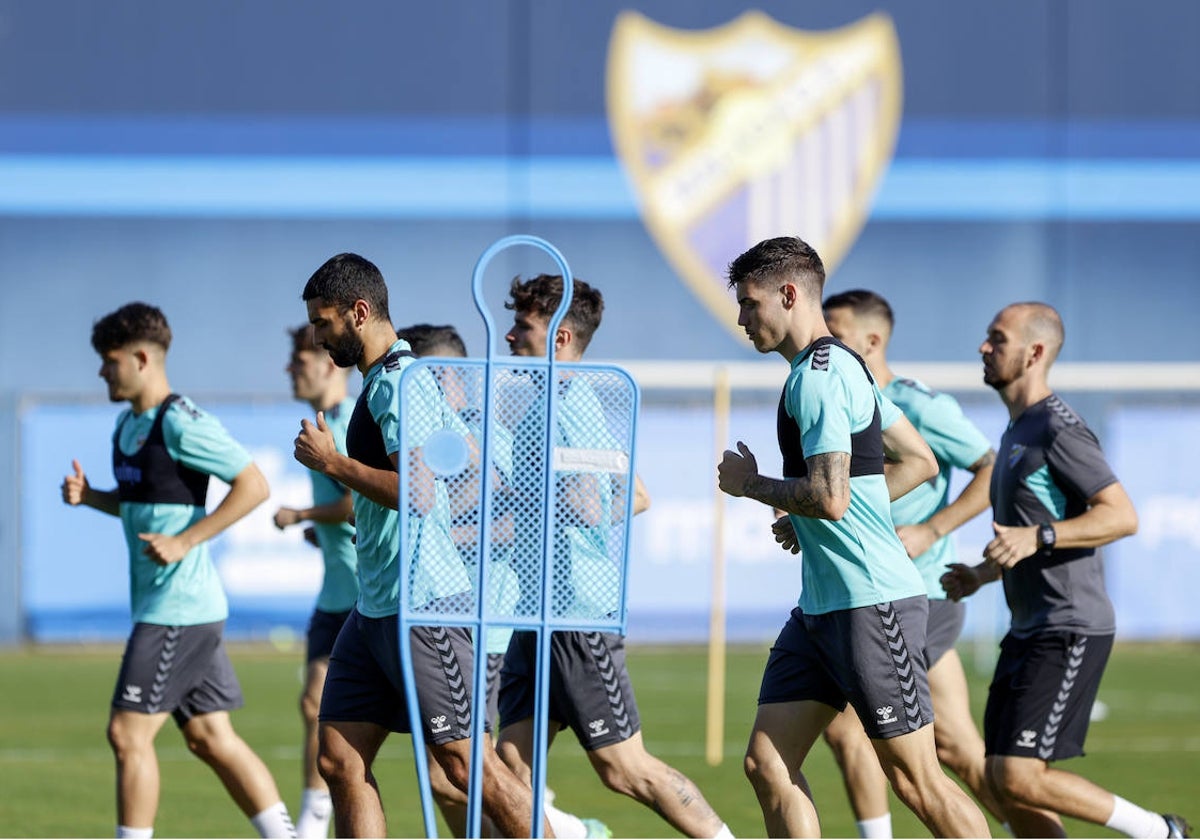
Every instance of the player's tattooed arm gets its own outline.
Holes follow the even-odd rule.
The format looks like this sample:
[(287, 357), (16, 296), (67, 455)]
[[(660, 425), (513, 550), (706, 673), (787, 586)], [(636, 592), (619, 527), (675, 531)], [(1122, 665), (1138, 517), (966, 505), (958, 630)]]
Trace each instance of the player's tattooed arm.
[(738, 442), (738, 452), (727, 450), (719, 467), (719, 483), (722, 490), (730, 495), (750, 497), (782, 511), (804, 517), (837, 520), (845, 513), (850, 501), (849, 475), (850, 453), (833, 452), (816, 455), (806, 459), (809, 475), (803, 478), (783, 479), (765, 477), (758, 473), (756, 459), (744, 443)]

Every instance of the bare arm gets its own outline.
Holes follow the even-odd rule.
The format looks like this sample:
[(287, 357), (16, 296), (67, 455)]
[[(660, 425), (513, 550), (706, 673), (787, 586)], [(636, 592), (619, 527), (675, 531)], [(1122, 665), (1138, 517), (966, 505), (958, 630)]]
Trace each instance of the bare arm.
[[(1137, 514), (1132, 502), (1120, 482), (1114, 482), (1101, 490), (1088, 500), (1088, 509), (1078, 516), (1053, 523), (1056, 534), (1055, 547), (1060, 549), (1101, 547), (1137, 531)], [(995, 537), (984, 550), (984, 557), (1004, 568), (1010, 568), (1038, 551), (1037, 540), (1037, 526), (1004, 526), (994, 523)]]
[(137, 536), (147, 544), (143, 552), (155, 562), (164, 565), (182, 560), (191, 549), (203, 542), (208, 541), (235, 523), (268, 498), (269, 487), (265, 478), (257, 466), (252, 462), (230, 481), (230, 490), (213, 511), (176, 535), (142, 533)]
[(809, 475), (803, 478), (779, 479), (761, 476), (758, 471), (756, 460), (746, 445), (738, 441), (738, 453), (727, 449), (718, 468), (720, 489), (730, 495), (749, 497), (788, 513), (811, 518), (839, 520), (848, 508), (850, 499), (849, 474), (850, 454), (839, 452), (824, 453), (806, 458)]
[(888, 488), (890, 499), (894, 501), (937, 474), (939, 467), (928, 445), (906, 417), (902, 415), (882, 433), (885, 458), (884, 473)]
[(321, 505), (317, 505), (301, 509), (285, 507), (281, 507), (274, 516), (274, 522), (277, 528), (282, 529), (306, 521), (328, 524), (339, 524), (345, 522), (353, 510), (352, 495), (348, 492), (335, 501)]
[(61, 487), (63, 502), (73, 506), (84, 505), (114, 516), (119, 516), (119, 496), (116, 490), (106, 491), (97, 490), (91, 487), (81, 466), (77, 460), (72, 460), (73, 474), (65, 476)]
[(896, 530), (910, 558), (915, 558), (925, 553), (935, 543), (943, 537), (954, 531), (989, 507), (990, 481), (996, 453), (991, 449), (967, 469), (974, 475), (954, 501), (937, 511), (924, 522), (898, 526)]

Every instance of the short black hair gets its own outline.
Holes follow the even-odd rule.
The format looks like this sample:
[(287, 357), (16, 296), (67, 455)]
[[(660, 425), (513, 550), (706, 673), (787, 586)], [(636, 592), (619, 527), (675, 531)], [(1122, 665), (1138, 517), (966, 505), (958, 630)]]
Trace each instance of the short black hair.
[(164, 352), (168, 350), (172, 339), (172, 333), (166, 318), (160, 308), (141, 302), (132, 302), (98, 319), (93, 326), (91, 342), (97, 353), (105, 353), (136, 342), (148, 342), (160, 346)]
[(405, 340), (417, 356), (435, 355), (464, 357), (468, 356), (465, 344), (457, 330), (452, 325), (435, 325), (421, 323), (395, 329), (399, 338)]
[(370, 305), (373, 317), (391, 321), (388, 309), (388, 291), (381, 272), (374, 264), (362, 256), (349, 252), (336, 255), (325, 262), (308, 280), (302, 294), (302, 301), (318, 299), (346, 310), (358, 300), (364, 300)]
[(809, 295), (819, 301), (826, 277), (824, 265), (819, 255), (809, 244), (797, 237), (777, 237), (761, 241), (735, 259), (728, 267), (728, 285), (731, 289), (740, 283), (755, 284), (775, 278), (788, 278), (803, 286)]
[(890, 328), (894, 328), (895, 320), (892, 308), (886, 299), (873, 291), (862, 289), (854, 289), (832, 295), (825, 300), (823, 307), (826, 310), (842, 308), (848, 308), (857, 316), (873, 316), (884, 319)]

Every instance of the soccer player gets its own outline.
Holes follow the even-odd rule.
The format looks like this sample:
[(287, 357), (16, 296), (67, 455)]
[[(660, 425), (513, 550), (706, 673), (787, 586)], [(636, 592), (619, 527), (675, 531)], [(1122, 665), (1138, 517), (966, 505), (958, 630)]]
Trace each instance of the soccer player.
[(777, 352), (792, 364), (777, 416), (784, 479), (761, 476), (753, 453), (739, 440), (736, 452), (727, 450), (719, 467), (719, 485), (729, 495), (749, 497), (787, 512), (803, 555), (801, 596), (768, 658), (745, 764), (771, 836), (819, 836), (820, 827), (812, 795), (802, 771), (803, 761), (820, 733), (848, 701), (855, 707), (894, 791), (935, 836), (987, 837), (989, 828), (980, 810), (939, 767), (933, 739), (932, 710), (924, 660), (928, 606), (924, 583), (895, 532), (889, 503), (938, 473), (935, 458), (910, 422), (876, 387), (863, 361), (830, 336), (821, 307), (825, 269), (817, 253), (799, 238), (783, 237), (762, 241), (737, 258), (729, 267), (729, 284), (736, 292), (740, 324), (758, 352)]
[[(431, 356), (463, 359), (468, 355), (465, 343), (454, 326), (421, 323), (397, 329), (398, 337), (406, 342), (418, 357)], [(456, 837), (466, 837), (466, 796), (450, 783), (435, 761), (430, 760), (429, 767), (432, 791), (440, 811)], [(508, 628), (494, 627), (489, 629), (485, 645), (487, 656), (487, 691), (486, 708), (489, 721), (498, 726), (500, 671), (513, 631)], [(457, 368), (447, 368), (440, 371), (439, 382), (447, 401), (479, 440), (483, 432), (478, 400), (471, 400), (467, 385)], [(611, 837), (606, 826), (600, 820), (580, 818), (554, 807), (549, 790), (544, 806), (546, 817), (558, 838)], [(494, 559), (489, 569), (489, 583), (495, 608), (503, 613), (511, 613), (519, 597), (519, 584), (512, 566), (503, 559)], [(458, 515), (453, 526), (456, 544), (473, 557), (479, 534), (478, 510), (473, 508)], [(493, 435), (497, 451), (493, 452), (492, 459), (501, 480), (510, 480), (512, 473), (512, 440), (505, 427), (497, 425)], [(483, 835), (488, 836), (490, 827), (484, 826)], [(500, 548), (498, 543), (492, 547), (494, 553)]]
[[(556, 631), (551, 638), (549, 739), (565, 726), (571, 727), (604, 785), (655, 810), (677, 830), (691, 837), (731, 837), (729, 830), (692, 781), (645, 750), (635, 698), (625, 663), (624, 638), (617, 634), (594, 631)], [(559, 482), (557, 522), (570, 522), (554, 540), (562, 549), (561, 559), (572, 564), (571, 593), (555, 592), (571, 601), (564, 609), (583, 618), (600, 618), (617, 609), (617, 590), (597, 583), (611, 564), (602, 540), (617, 501), (610, 484), (592, 473), (575, 473)], [(533, 717), (537, 638), (534, 631), (514, 632), (501, 674), (500, 711), (502, 726), (497, 748), (506, 763), (523, 779), (531, 779), (534, 725)], [(563, 296), (563, 277), (542, 274), (528, 280), (514, 279), (506, 307), (514, 312), (514, 322), (506, 337), (514, 357), (545, 357), (549, 326)], [(582, 377), (568, 377), (560, 387), (558, 407), (560, 436), (554, 446), (612, 450), (599, 397)], [(579, 362), (602, 318), (603, 300), (599, 290), (576, 278), (569, 310), (552, 338), (556, 361)], [(538, 469), (543, 432), (544, 402), (535, 402), (514, 432), (515, 469)], [(515, 538), (519, 557), (541, 556), (541, 530), (517, 516)], [(639, 481), (635, 481), (634, 513), (647, 509), (650, 501)], [(516, 478), (517, 488), (529, 487), (534, 481)]]
[[(322, 473), (310, 470), (312, 505), (306, 508), (281, 507), (274, 515), (274, 524), (281, 529), (311, 521), (305, 536), (313, 539), (322, 554), (324, 571), (322, 584), (307, 629), (305, 682), (299, 701), (304, 725), (303, 772), (304, 789), (296, 829), (301, 838), (327, 838), (332, 806), (329, 791), (317, 768), (318, 736), (318, 712), (333, 642), (357, 600), (356, 552), (353, 540), (354, 530), (347, 520), (352, 510), (351, 491)], [(315, 340), (312, 325), (306, 324), (290, 331), (292, 350), (286, 370), (291, 381), (293, 398), (309, 403), (314, 412), (322, 413), (339, 452), (345, 453), (346, 429), (356, 401), (347, 395), (347, 374)]]
[(986, 772), (1017, 837), (1063, 837), (1060, 814), (1107, 827), (1134, 838), (1188, 837), (1188, 823), (1176, 815), (1160, 815), (1130, 803), (1080, 776), (1051, 766), (1051, 762), (1082, 755), (1090, 714), (1115, 636), (1115, 614), (1105, 589), (1103, 563), (1096, 549), (1137, 531), (1137, 515), (1131, 500), (1110, 468), (1092, 430), (1048, 385), (1048, 373), (1065, 340), (1060, 313), (1045, 303), (1029, 302), (1008, 305), (993, 318), (981, 347), (984, 382), (996, 390), (1012, 418), (1001, 440), (990, 490), (995, 537), (984, 549), (984, 562), (972, 567), (955, 563), (942, 579), (947, 594), (956, 600), (974, 593), (983, 584), (1001, 577), (1012, 621), (1003, 640), (985, 711)]
[[(330, 258), (309, 278), (302, 295), (316, 339), (340, 367), (358, 366), (364, 384), (347, 428), (346, 455), (340, 452), (321, 412), (315, 425), (305, 419), (294, 446), (296, 459), (353, 491), (360, 597), (333, 645), (320, 711), (318, 766), (331, 791), (337, 836), (385, 837), (387, 824), (371, 764), (390, 731), (410, 732), (413, 725), (422, 725), (433, 756), (456, 788), (466, 791), (469, 775), (471, 717), (455, 711), (464, 690), (469, 709), (474, 663), (470, 632), (463, 627), (413, 627), (413, 665), (422, 718), (420, 723), (408, 720), (398, 635), (399, 563), (399, 458), (412, 468), (413, 487), (407, 512), (413, 539), (405, 549), (419, 556), (419, 583), (411, 594), (420, 606), (452, 602), (470, 592), (471, 580), (450, 534), (450, 502), (444, 482), (422, 465), (419, 443), (443, 428), (467, 437), (467, 429), (446, 402), (435, 379), (427, 372), (402, 400), (398, 392), (402, 372), (415, 358), (405, 342), (398, 339), (388, 313), (388, 291), (378, 267), (359, 255), (346, 253)], [(531, 824), (532, 798), (530, 790), (507, 769), (490, 747), (483, 750), (483, 810), (503, 836), (527, 836)], [(400, 411), (415, 449), (400, 454)]]
[[(233, 440), (217, 419), (170, 389), (165, 360), (173, 336), (164, 314), (155, 306), (134, 302), (104, 316), (94, 323), (91, 342), (101, 360), (100, 373), (112, 402), (128, 402), (130, 407), (119, 415), (113, 437), (113, 466), (117, 489), (93, 489), (78, 461), (61, 486), (63, 501), (72, 506), (85, 505), (121, 519), (128, 548), (133, 628), (126, 645), (113, 697), (107, 735), (116, 759), (118, 837), (151, 837), (159, 799), (160, 778), (154, 740), (169, 716), (173, 717), (191, 751), (214, 770), (235, 802), (263, 837), (295, 837), (293, 826), (268, 768), (235, 731), (228, 712), (243, 705), (242, 691), (221, 639), (228, 612), (227, 600), (209, 553), (208, 541), (248, 514), (269, 496), (267, 482), (244, 448)], [(205, 507), (210, 475), (230, 484), (230, 490), (210, 514)]]
[[(888, 365), (887, 352), (895, 321), (891, 305), (875, 292), (858, 289), (831, 295), (822, 306), (830, 333), (860, 356), (883, 394), (900, 408), (931, 448), (938, 463), (938, 475), (892, 503), (892, 514), (898, 536), (923, 578), (930, 601), (925, 653), (934, 712), (934, 738), (940, 762), (964, 781), (978, 800), (1003, 824), (1004, 817), (984, 776), (984, 744), (971, 716), (966, 676), (954, 646), (965, 621), (965, 606), (947, 598), (939, 580), (949, 564), (957, 559), (949, 534), (988, 508), (988, 490), (995, 454), (986, 437), (963, 414), (958, 402), (951, 395), (934, 392), (916, 380), (897, 377)], [(848, 707), (827, 726), (824, 735), (839, 764), (862, 838), (892, 837), (887, 782), (871, 744), (852, 707)], [(952, 502), (949, 495), (950, 473), (956, 468), (972, 472), (972, 478)]]

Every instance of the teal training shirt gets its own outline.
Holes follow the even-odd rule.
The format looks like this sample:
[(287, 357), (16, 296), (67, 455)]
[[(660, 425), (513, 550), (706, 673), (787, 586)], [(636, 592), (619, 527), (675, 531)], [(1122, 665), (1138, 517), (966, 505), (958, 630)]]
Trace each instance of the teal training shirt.
[[(556, 585), (554, 610), (556, 615), (595, 618), (607, 616), (619, 607), (619, 568), (608, 552), (608, 523), (612, 523), (613, 483), (608, 473), (556, 470), (554, 474), (558, 528), (554, 540)], [(584, 377), (570, 376), (561, 381), (557, 406), (557, 432), (554, 442), (555, 450), (576, 449), (612, 450), (617, 448), (608, 430), (602, 405), (594, 389)], [(531, 404), (518, 428), (514, 445), (515, 484), (525, 492), (541, 493), (541, 449), (544, 445), (546, 406), (545, 394), (541, 394)], [(543, 556), (541, 529), (536, 510), (530, 509), (518, 517), (517, 528), (517, 556), (524, 565)], [(565, 524), (578, 519), (570, 507), (568, 483), (575, 478), (594, 479), (598, 495), (587, 503), (600, 525)]]
[[(418, 447), (435, 431), (447, 428), (467, 437), (468, 429), (446, 402), (433, 374), (426, 368), (419, 373), (415, 389), (411, 387), (405, 397), (414, 400), (412, 405), (400, 405), (399, 386), (403, 371), (417, 360), (411, 356), (402, 356), (395, 364), (385, 365), (383, 360), (371, 367), (364, 377), (363, 389), (371, 416), (380, 430), (388, 456), (397, 453), (400, 447), (400, 415), (403, 411), (411, 446)], [(366, 617), (379, 618), (398, 614), (399, 589), (399, 513), (353, 493), (360, 592), (357, 609)], [(444, 481), (435, 481), (435, 504), (425, 517), (410, 512), (407, 550), (414, 559), (411, 592), (413, 607), (470, 590), (473, 583), (453, 542), (449, 499)], [(388, 352), (410, 350), (407, 342), (399, 339)]]
[[(958, 402), (951, 395), (935, 392), (916, 380), (895, 378), (883, 389), (883, 393), (899, 407), (929, 445), (938, 463), (939, 473), (934, 479), (923, 483), (893, 503), (892, 514), (896, 526), (923, 522), (949, 503), (950, 477), (953, 468), (968, 469), (991, 450), (991, 445), (979, 429), (965, 417)], [(924, 579), (928, 596), (932, 599), (946, 599), (940, 580), (950, 563), (958, 562), (952, 538), (947, 535), (938, 540), (923, 554), (913, 560)]]
[[(144, 554), (146, 543), (137, 536), (141, 533), (179, 534), (206, 515), (204, 507), (181, 504), (121, 502), (119, 509), (129, 553), (131, 609), (133, 621), (168, 626), (189, 626), (226, 620), (229, 611), (226, 596), (205, 541), (194, 547), (179, 562), (160, 567)], [(163, 437), (169, 456), (178, 463), (229, 483), (253, 462), (250, 456), (215, 417), (199, 409), (185, 396), (168, 408), (163, 420)], [(128, 456), (137, 452), (147, 438), (159, 410), (157, 406), (138, 415), (127, 409), (118, 416), (116, 445)]]
[[(353, 540), (355, 529), (347, 522), (334, 523), (312, 522), (323, 557), (324, 571), (322, 586), (316, 601), (316, 608), (324, 612), (339, 613), (348, 611), (355, 606), (358, 597), (357, 554)], [(355, 398), (348, 397), (324, 413), (326, 424), (332, 433), (338, 453), (346, 454), (346, 430), (355, 405)], [(318, 471), (310, 470), (313, 504), (317, 506), (336, 503), (349, 491), (342, 485)]]
[[(798, 604), (804, 613), (812, 615), (872, 605), (920, 595), (926, 591), (922, 580), (895, 533), (889, 494), (883, 474), (850, 477), (850, 505), (840, 521), (790, 516), (802, 553), (802, 589)], [(878, 405), (882, 429), (888, 429), (900, 416), (900, 412), (869, 379), (859, 360), (837, 344), (829, 346), (828, 363), (815, 364), (818, 354), (801, 353), (794, 359), (785, 390), (786, 413), (798, 424), (805, 459), (831, 452), (852, 453), (851, 436), (871, 425)]]

